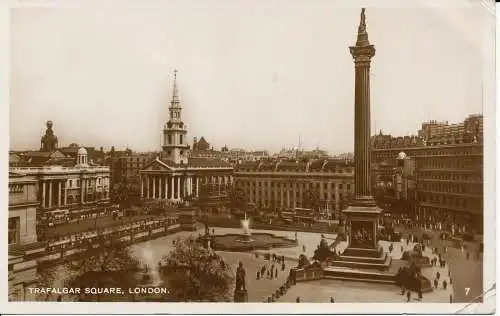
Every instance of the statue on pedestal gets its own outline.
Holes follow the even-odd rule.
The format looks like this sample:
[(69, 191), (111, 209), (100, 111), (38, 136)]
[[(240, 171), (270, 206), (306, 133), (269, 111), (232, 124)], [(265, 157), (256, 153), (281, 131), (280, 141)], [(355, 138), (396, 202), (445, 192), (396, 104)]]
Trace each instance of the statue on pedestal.
[(205, 221), (205, 236), (209, 236), (210, 232), (209, 234), (209, 227), (207, 223)]
[(239, 262), (239, 265), (236, 272), (236, 287), (235, 291), (246, 291), (246, 284), (245, 279), (246, 275), (246, 271), (244, 267), (242, 262)]
[(234, 295), (234, 302), (247, 302), (248, 300), (248, 294), (246, 288), (246, 271), (244, 267), (242, 262), (239, 262), (239, 265), (236, 272), (236, 283)]

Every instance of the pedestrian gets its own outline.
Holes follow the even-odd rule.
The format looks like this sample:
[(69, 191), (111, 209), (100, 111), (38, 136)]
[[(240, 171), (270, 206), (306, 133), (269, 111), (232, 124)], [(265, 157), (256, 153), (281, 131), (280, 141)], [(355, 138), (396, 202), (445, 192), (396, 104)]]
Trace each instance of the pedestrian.
[(400, 250), (401, 248), (401, 253), (403, 253), (404, 249), (402, 245), (401, 244)]
[(438, 286), (438, 280), (436, 279), (434, 279), (434, 286), (436, 290)]
[(300, 303), (300, 297), (297, 297), (296, 299), (296, 303)]
[(275, 271), (275, 278), (278, 278), (278, 268), (276, 268)]
[(257, 271), (257, 274), (256, 279), (259, 280), (260, 278), (260, 271)]
[(331, 303), (335, 303), (335, 301), (333, 297), (331, 297), (330, 300)]
[(452, 303), (453, 303), (452, 294), (450, 294), (449, 298), (449, 302)]
[(403, 285), (401, 288), (401, 295), (403, 295), (404, 297), (406, 290), (404, 286)]
[(440, 272), (438, 272), (440, 271), (436, 272), (436, 279), (439, 280), (440, 278)]
[(407, 302), (410, 302), (411, 298), (411, 292), (409, 289), (406, 294), (407, 296)]
[(446, 290), (447, 288), (447, 284), (446, 280), (443, 280), (443, 289)]

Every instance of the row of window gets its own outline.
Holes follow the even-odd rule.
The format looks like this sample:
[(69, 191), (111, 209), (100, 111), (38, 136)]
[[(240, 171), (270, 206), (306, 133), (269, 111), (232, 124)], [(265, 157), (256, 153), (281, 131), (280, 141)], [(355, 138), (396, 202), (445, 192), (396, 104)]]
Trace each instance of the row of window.
[[(259, 198), (276, 197), (279, 199), (281, 198), (281, 192), (273, 191), (273, 192), (253, 190), (246, 189), (244, 192), (247, 196), (259, 199)], [(323, 195), (319, 194), (319, 198), (325, 200), (335, 200), (336, 198), (335, 192), (324, 192)], [(283, 198), (286, 199), (289, 195), (292, 200), (294, 195), (292, 191), (283, 191)], [(295, 192), (295, 198), (300, 201), (305, 193), (303, 192), (302, 194), (298, 191)], [(339, 197), (346, 196), (354, 192), (348, 192), (344, 191), (339, 193)]]
[(483, 210), (483, 203), (482, 199), (470, 198), (462, 197), (450, 196), (435, 194), (425, 194), (419, 193), (418, 200), (422, 203), (432, 203), (448, 207), (455, 207), (474, 210)]
[[(88, 185), (93, 186), (97, 184), (98, 185), (105, 184), (105, 183), (104, 179), (100, 178), (96, 178), (98, 179), (91, 179), (87, 181)], [(70, 188), (76, 186), (76, 187), (80, 187), (80, 179), (69, 179), (69, 186)]]
[[(415, 156), (437, 155), (450, 156), (466, 156), (474, 154), (482, 154), (482, 148), (478, 146), (470, 146), (472, 147), (456, 148), (452, 148), (444, 149), (444, 148), (412, 150), (406, 151), (402, 148), (400, 149), (404, 152), (410, 157)], [(393, 153), (398, 150), (396, 149), (391, 151), (375, 152), (373, 155), (374, 161), (378, 161), (388, 159), (392, 159), (397, 156)]]
[(466, 159), (462, 159), (458, 157), (453, 159), (451, 158), (446, 160), (438, 159), (433, 159), (431, 158), (420, 161), (418, 165), (419, 169), (432, 169), (430, 168), (438, 169), (442, 168), (455, 169), (469, 169), (467, 170), (481, 168), (483, 164), (482, 158), (477, 159), (471, 158)]
[[(172, 134), (168, 134), (167, 139), (168, 137), (168, 141), (167, 144), (169, 145), (174, 144), (173, 139), (174, 138)], [(181, 134), (179, 136), (179, 144), (181, 144), (182, 146), (184, 138), (182, 137), (185, 135)]]
[(447, 193), (467, 194), (474, 195), (483, 195), (483, 184), (463, 184), (447, 183), (419, 182), (417, 186), (418, 189), (423, 190), (440, 192)]
[[(301, 189), (315, 188), (319, 190), (321, 189), (321, 185), (323, 184), (323, 189), (328, 191), (328, 183), (306, 182), (299, 182), (291, 183), (286, 181), (280, 182), (256, 181), (250, 181), (246, 182), (237, 179), (235, 183), (237, 187), (248, 188), (254, 187), (255, 188), (264, 188), (262, 189), (278, 187), (279, 188), (288, 188), (293, 189), (293, 188), (297, 189), (303, 188)], [(334, 188), (337, 183), (339, 189), (341, 190), (345, 188), (349, 191), (355, 186), (350, 183), (346, 183), (344, 188), (344, 183), (340, 183), (330, 182), (332, 189)]]
[(483, 181), (481, 173), (474, 174), (468, 173), (461, 173), (442, 171), (424, 171), (419, 173), (419, 179), (425, 180), (426, 179), (444, 180), (461, 181), (475, 181), (479, 182)]
[(15, 193), (23, 193), (24, 191), (24, 185), (22, 184), (9, 184), (9, 192), (10, 194)]
[[(263, 169), (259, 169), (256, 167), (244, 168), (246, 167), (238, 167), (237, 172), (291, 172), (296, 172), (307, 173), (305, 169), (306, 168), (292, 167), (280, 167), (275, 171), (275, 167)], [(354, 169), (350, 168), (334, 168), (330, 167), (330, 168), (327, 167), (326, 169), (322, 170), (319, 169), (309, 170), (309, 173), (316, 172), (329, 173), (333, 173), (340, 174), (345, 173), (352, 174)]]

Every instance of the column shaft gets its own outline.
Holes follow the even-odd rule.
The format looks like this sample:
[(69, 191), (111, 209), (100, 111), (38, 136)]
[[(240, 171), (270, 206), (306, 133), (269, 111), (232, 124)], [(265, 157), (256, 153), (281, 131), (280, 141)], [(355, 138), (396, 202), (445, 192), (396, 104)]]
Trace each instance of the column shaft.
[(45, 208), (46, 206), (46, 182), (42, 180), (42, 207)]
[(61, 189), (62, 182), (60, 181), (58, 181), (58, 206), (61, 206), (61, 202), (62, 188)]
[(50, 181), (48, 182), (49, 186), (49, 204), (48, 206), (49, 208), (52, 207), (52, 181)]

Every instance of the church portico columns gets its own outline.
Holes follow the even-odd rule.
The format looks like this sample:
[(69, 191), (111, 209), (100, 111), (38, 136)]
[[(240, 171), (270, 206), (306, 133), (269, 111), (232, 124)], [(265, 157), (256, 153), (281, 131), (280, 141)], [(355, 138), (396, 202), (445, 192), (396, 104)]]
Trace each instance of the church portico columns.
[(176, 199), (178, 199), (179, 201), (180, 197), (181, 185), (181, 181), (180, 176), (177, 176), (177, 186), (176, 191), (177, 191), (176, 195)]
[(68, 187), (68, 183), (66, 179), (66, 182), (64, 184), (64, 205), (65, 205), (69, 204), (67, 203)]
[(168, 200), (168, 176), (165, 176), (164, 181), (165, 179), (165, 200)]
[(161, 199), (162, 197), (162, 178), (161, 176), (157, 176), (158, 182), (158, 197), (156, 198)]
[(58, 181), (58, 206), (61, 206), (61, 202), (62, 188), (62, 181)]
[(152, 194), (151, 198), (154, 199), (155, 199), (156, 195), (156, 176), (153, 175), (152, 178)]
[(197, 175), (196, 180), (196, 196), (199, 197), (199, 178)]
[(52, 181), (48, 181), (49, 189), (49, 199), (48, 203), (49, 202), (48, 206), (49, 208), (52, 207)]
[(44, 209), (46, 206), (46, 182), (42, 180), (42, 205)]
[(145, 198), (144, 197), (144, 176), (141, 176), (141, 199)]
[(175, 191), (174, 180), (174, 176), (173, 174), (170, 178), (171, 185), (170, 194), (170, 199), (173, 200), (175, 199)]

